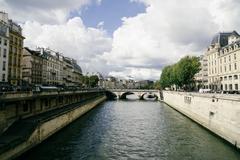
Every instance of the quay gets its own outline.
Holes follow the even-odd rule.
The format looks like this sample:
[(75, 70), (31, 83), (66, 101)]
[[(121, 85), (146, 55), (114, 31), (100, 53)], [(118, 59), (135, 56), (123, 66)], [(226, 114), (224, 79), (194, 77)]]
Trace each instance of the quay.
[(204, 94), (188, 92), (163, 91), (161, 100), (173, 108), (191, 119), (202, 126), (209, 130), (213, 133), (219, 136), (225, 140), (239, 149), (240, 147), (240, 99), (239, 95), (215, 94)]
[(30, 92), (20, 93), (5, 93), (0, 96), (0, 118), (1, 116), (0, 125), (0, 132), (2, 133), (0, 137), (0, 160), (11, 159), (15, 158), (43, 141), (87, 112), (96, 106), (100, 103), (106, 100), (106, 96), (104, 90), (87, 90), (85, 91), (52, 92), (44, 93), (45, 92), (37, 93)]

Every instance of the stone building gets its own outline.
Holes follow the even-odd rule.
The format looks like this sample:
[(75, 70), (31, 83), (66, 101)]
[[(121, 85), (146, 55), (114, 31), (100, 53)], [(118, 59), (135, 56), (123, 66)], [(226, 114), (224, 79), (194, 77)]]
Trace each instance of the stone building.
[(82, 71), (81, 67), (77, 64), (76, 60), (66, 57), (63, 57), (63, 83), (67, 86), (78, 86), (82, 85), (81, 79), (82, 75)]
[(26, 47), (25, 47), (23, 51), (22, 65), (22, 77), (23, 81), (27, 82), (29, 84), (42, 84), (42, 73), (43, 59), (40, 52), (39, 51), (35, 51), (30, 49)]
[(64, 57), (63, 60), (63, 83), (67, 86), (72, 86), (73, 84), (73, 66), (70, 58), (66, 57)]
[(197, 89), (204, 88), (202, 89), (207, 89), (208, 87), (208, 61), (206, 55), (201, 55), (200, 57), (199, 55), (199, 60), (201, 64), (201, 70), (196, 74), (194, 78), (195, 78)]
[(8, 80), (11, 84), (16, 85), (20, 85), (22, 80), (21, 64), (23, 49), (23, 42), (24, 38), (22, 35), (22, 30), (21, 26), (11, 20), (8, 21), (9, 25), (9, 33), (10, 37), (9, 52), (8, 71)]
[(82, 70), (80, 66), (78, 65), (76, 60), (72, 59), (73, 71), (73, 81), (74, 85), (81, 86), (82, 84), (82, 77), (81, 79), (82, 75)]
[(63, 68), (63, 56), (59, 54), (59, 53), (49, 49), (41, 48), (36, 49), (40, 52), (43, 59), (42, 72), (43, 70), (42, 77), (42, 82), (43, 84), (52, 85), (62, 85), (63, 83), (63, 79), (62, 81), (63, 75), (62, 76)]
[(210, 89), (217, 91), (217, 90), (230, 91), (239, 91), (240, 80), (240, 35), (235, 31), (231, 32), (218, 33), (213, 39), (210, 46), (208, 48), (206, 54), (208, 62), (208, 85)]
[(1, 12), (0, 13), (0, 82), (7, 82), (8, 80), (8, 68), (9, 50), (9, 32), (8, 21), (8, 17), (7, 13)]

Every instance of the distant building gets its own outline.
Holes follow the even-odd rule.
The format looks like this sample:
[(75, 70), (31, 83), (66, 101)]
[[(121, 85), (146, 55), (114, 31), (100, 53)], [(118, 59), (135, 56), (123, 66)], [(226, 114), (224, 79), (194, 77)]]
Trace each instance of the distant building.
[(41, 57), (41, 53), (39, 51), (35, 51), (30, 49), (26, 47), (25, 47), (23, 52), (22, 65), (22, 77), (23, 81), (29, 84), (42, 84), (42, 76), (43, 58)]
[(199, 60), (201, 64), (201, 70), (195, 75), (195, 79), (197, 87), (197, 89), (204, 88), (202, 89), (207, 89), (208, 87), (208, 61), (206, 55), (201, 55), (200, 57), (199, 55)]
[(240, 83), (239, 79), (240, 77), (240, 35), (235, 31), (231, 32), (218, 33), (216, 36), (215, 35), (210, 45), (207, 50), (206, 55), (208, 62), (208, 85), (210, 89), (214, 90), (235, 91), (240, 91), (239, 87)]
[(76, 60), (72, 59), (71, 62), (72, 60), (73, 70), (73, 84), (79, 86), (81, 86), (83, 82), (82, 81), (82, 70), (80, 66), (78, 65)]
[(62, 85), (63, 83), (63, 73), (62, 75), (63, 69), (63, 56), (59, 54), (59, 53), (49, 49), (41, 48), (36, 49), (40, 52), (43, 59), (43, 64), (42, 71), (43, 69), (42, 78), (43, 84), (54, 85)]
[(77, 86), (81, 86), (82, 84), (81, 78), (82, 76), (82, 71), (81, 67), (77, 64), (76, 60), (66, 57), (64, 57), (63, 60), (63, 83), (68, 86), (73, 86), (73, 85)]
[(10, 42), (9, 47), (9, 54), (8, 73), (8, 80), (11, 84), (16, 85), (20, 85), (22, 80), (21, 69), (21, 63), (23, 51), (23, 44), (24, 38), (22, 35), (22, 30), (21, 26), (11, 20), (8, 21), (9, 27)]
[(154, 82), (150, 80), (142, 80), (144, 81), (139, 81), (139, 85), (141, 85), (138, 87), (143, 88), (147, 86), (149, 86), (154, 84)]
[(81, 67), (77, 64), (77, 61), (71, 58), (63, 56), (63, 55), (50, 49), (38, 48), (38, 50), (42, 53), (43, 63), (43, 69), (42, 67), (43, 72), (42, 76), (43, 82), (44, 84), (53, 85), (54, 85), (77, 86), (82, 85), (81, 79), (82, 75), (82, 71)]
[(0, 82), (7, 82), (8, 80), (8, 71), (9, 47), (9, 32), (8, 21), (8, 17), (7, 13), (1, 12), (0, 13)]
[(32, 50), (26, 47), (24, 49), (22, 64), (22, 76), (23, 82), (25, 82), (31, 84), (54, 85), (74, 86), (78, 86), (82, 84), (81, 79), (82, 75), (82, 71), (81, 67), (77, 64), (77, 61), (71, 58), (65, 57), (61, 54), (52, 50), (43, 48), (37, 48), (36, 50)]

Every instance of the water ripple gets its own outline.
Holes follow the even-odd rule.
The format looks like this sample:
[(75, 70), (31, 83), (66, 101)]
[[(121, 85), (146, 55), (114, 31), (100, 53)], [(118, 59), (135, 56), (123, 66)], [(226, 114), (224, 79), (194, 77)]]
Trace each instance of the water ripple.
[(37, 147), (18, 159), (31, 160), (60, 160), (65, 159), (76, 160), (80, 159), (85, 160), (103, 160), (107, 159), (112, 160), (160, 160), (240, 160), (240, 153), (228, 144), (223, 141), (187, 118), (177, 112), (164, 104), (157, 102), (127, 101), (107, 102), (85, 115), (78, 120)]

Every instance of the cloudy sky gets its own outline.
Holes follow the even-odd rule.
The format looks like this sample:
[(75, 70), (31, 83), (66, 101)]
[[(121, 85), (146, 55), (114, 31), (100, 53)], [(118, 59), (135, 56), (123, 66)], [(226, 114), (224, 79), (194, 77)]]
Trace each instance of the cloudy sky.
[(9, 17), (22, 25), (25, 38), (25, 46), (35, 49), (37, 46), (48, 47), (61, 52), (70, 57), (77, 59), (85, 72), (100, 72), (106, 75), (110, 75), (120, 77), (133, 77), (136, 79), (158, 79), (160, 75), (163, 66), (173, 63), (185, 55), (198, 55), (203, 54), (210, 42), (213, 35), (218, 32), (229, 31), (235, 30), (240, 32), (240, 0), (177, 0), (40, 0), (0, 0), (0, 10), (4, 11), (9, 13)]

